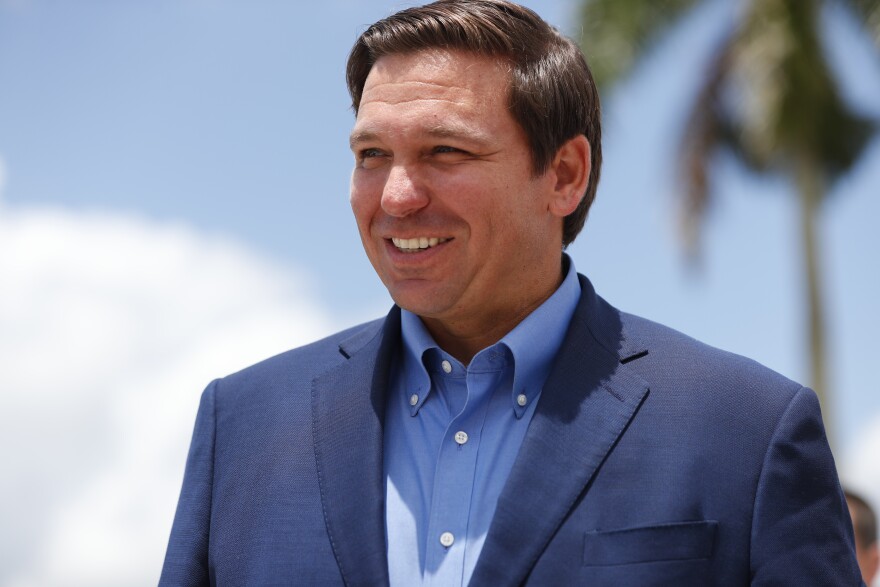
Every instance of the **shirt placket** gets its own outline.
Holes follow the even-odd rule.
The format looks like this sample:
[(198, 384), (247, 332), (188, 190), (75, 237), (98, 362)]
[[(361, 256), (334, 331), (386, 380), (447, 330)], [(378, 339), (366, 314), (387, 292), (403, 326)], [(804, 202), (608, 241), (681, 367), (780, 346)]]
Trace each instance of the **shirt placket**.
[(425, 585), (458, 585), (462, 583), (467, 543), (468, 524), (475, 481), (476, 467), (483, 427), (491, 394), (499, 379), (498, 371), (480, 371), (473, 369), (468, 371), (466, 377), (446, 376), (446, 391), (465, 398), (463, 409), (452, 419), (447, 427), (442, 440), (434, 476), (433, 493), (427, 536)]

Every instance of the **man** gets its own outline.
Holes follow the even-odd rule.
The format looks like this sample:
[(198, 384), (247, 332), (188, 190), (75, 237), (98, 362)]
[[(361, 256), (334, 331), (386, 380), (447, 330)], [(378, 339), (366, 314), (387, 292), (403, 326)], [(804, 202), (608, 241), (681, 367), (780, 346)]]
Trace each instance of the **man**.
[(854, 530), (855, 538), (855, 550), (863, 581), (870, 586), (880, 566), (880, 550), (877, 543), (877, 522), (875, 513), (869, 504), (860, 496), (845, 489), (844, 493)]
[(595, 193), (601, 160), (598, 96), (580, 49), (528, 10), (501, 0), (445, 0), (402, 11), (373, 25), (355, 42), (346, 75), (356, 116), (350, 142), (355, 158), (350, 199), (367, 255), (397, 304), (386, 318), (339, 333), (212, 383), (204, 392), (161, 582), (167, 584), (269, 585), (708, 585), (859, 585), (845, 506), (814, 393), (746, 359), (723, 353), (649, 321), (619, 312), (601, 299), (562, 251), (580, 231)]

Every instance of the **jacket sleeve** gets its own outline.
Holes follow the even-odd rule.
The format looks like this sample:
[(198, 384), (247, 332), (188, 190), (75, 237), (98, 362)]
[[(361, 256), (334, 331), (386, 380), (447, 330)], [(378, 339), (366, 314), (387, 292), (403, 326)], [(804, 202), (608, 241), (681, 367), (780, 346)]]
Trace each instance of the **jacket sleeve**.
[(218, 381), (214, 381), (205, 390), (202, 395), (186, 465), (185, 474), (160, 580), (159, 586), (193, 586), (209, 584), (208, 546), (211, 514), (215, 432), (215, 389)]
[(751, 531), (751, 563), (752, 585), (797, 585), (850, 586), (863, 585), (854, 552), (854, 541), (851, 523), (821, 419), (819, 404), (814, 392), (802, 387), (794, 396), (779, 422), (766, 454), (756, 496)]

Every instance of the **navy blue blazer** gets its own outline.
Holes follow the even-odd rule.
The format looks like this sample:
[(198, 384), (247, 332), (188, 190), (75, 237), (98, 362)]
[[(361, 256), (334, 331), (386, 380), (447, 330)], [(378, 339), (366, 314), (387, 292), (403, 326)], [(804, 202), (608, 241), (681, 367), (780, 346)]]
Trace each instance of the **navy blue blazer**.
[[(527, 585), (667, 586), (716, 585), (861, 585), (850, 524), (814, 393), (750, 360), (714, 349), (662, 326), (618, 311), (596, 295), (589, 281), (581, 275), (582, 297), (502, 494), (471, 584), (488, 586)], [(395, 307), (388, 316), (278, 356), (210, 384), (202, 396), (180, 499), (161, 576), (160, 585), (383, 585), (388, 583), (384, 514), (383, 421), (390, 362), (400, 346), (399, 310)]]

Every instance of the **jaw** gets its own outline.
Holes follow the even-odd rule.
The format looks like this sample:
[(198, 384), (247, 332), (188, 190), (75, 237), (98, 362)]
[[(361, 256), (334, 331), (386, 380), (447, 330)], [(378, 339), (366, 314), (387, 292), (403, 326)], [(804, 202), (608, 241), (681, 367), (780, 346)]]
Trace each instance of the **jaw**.
[(460, 281), (463, 261), (460, 257), (462, 242), (453, 238), (443, 239), (437, 238), (437, 244), (423, 248), (397, 247), (390, 238), (373, 240), (373, 265), (391, 296), (398, 305), (418, 315), (444, 315), (450, 305), (456, 305), (455, 292)]

